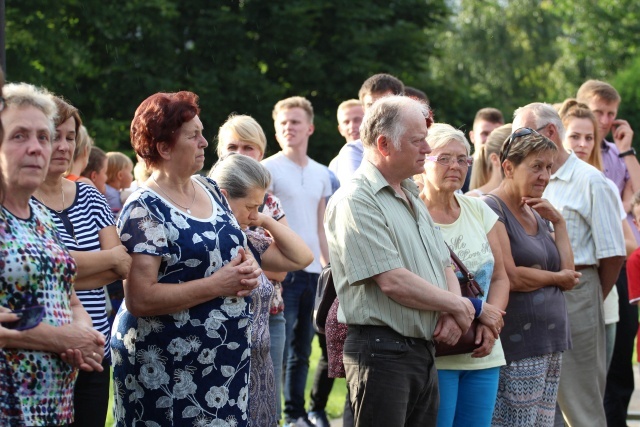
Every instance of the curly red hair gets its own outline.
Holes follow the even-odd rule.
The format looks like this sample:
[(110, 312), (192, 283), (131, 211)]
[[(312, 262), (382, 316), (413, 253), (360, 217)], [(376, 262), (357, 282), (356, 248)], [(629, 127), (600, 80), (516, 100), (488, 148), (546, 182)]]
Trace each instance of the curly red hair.
[(174, 93), (157, 93), (150, 96), (142, 102), (136, 110), (130, 127), (131, 143), (137, 155), (144, 159), (149, 168), (160, 164), (161, 157), (157, 148), (157, 143), (167, 143), (171, 147), (175, 144), (178, 130), (184, 123), (188, 122), (200, 113), (197, 95), (187, 90)]

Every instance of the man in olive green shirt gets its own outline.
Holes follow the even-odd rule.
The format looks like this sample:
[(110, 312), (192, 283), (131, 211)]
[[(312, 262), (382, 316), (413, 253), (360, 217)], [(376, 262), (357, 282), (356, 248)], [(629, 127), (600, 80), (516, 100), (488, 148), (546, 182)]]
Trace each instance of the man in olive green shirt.
[(433, 338), (453, 345), (474, 319), (475, 311), (470, 301), (459, 296), (459, 284), (452, 269), (448, 251), (426, 208), (418, 196), (418, 187), (408, 178), (423, 171), (426, 156), (431, 150), (426, 142), (428, 107), (409, 98), (391, 95), (378, 101), (366, 113), (360, 130), (364, 147), (364, 161), (352, 180), (340, 189), (331, 199), (325, 215), (325, 223), (334, 280), (340, 304), (338, 320), (349, 325), (344, 351), (344, 361), (356, 426), (387, 425), (426, 426), (435, 425), (439, 400), (434, 355)]

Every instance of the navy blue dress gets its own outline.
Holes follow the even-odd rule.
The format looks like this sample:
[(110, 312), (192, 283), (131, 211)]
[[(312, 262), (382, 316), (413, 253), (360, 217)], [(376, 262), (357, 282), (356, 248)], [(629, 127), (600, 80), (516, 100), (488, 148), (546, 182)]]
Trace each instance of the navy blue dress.
[[(251, 319), (250, 308), (251, 298), (221, 297), (173, 314), (147, 317), (135, 317), (126, 309), (126, 298), (115, 319), (112, 337), (112, 352), (114, 368), (114, 416), (118, 426), (248, 426)], [(140, 189), (131, 196), (122, 210), (117, 225), (122, 243), (132, 252), (162, 257), (157, 280), (179, 287), (181, 283), (210, 276), (238, 254), (239, 249), (246, 246), (246, 239), (216, 184), (210, 180), (217, 190), (211, 199), (215, 211), (209, 219), (198, 219), (175, 209), (158, 194), (148, 189)]]

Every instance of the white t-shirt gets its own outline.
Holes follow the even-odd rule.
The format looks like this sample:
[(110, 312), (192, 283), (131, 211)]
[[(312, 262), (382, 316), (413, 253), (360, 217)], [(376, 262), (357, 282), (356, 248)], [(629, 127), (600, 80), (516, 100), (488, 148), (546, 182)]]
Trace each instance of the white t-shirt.
[(318, 218), (318, 204), (331, 194), (331, 183), (327, 167), (307, 157), (308, 161), (307, 165), (302, 167), (286, 157), (281, 151), (261, 162), (271, 172), (272, 180), (269, 191), (279, 198), (286, 215), (289, 226), (302, 238), (312, 251), (314, 255), (314, 260), (304, 271), (311, 273), (320, 273), (322, 268), (320, 261), (320, 247), (318, 235), (318, 226), (322, 227), (322, 218)]

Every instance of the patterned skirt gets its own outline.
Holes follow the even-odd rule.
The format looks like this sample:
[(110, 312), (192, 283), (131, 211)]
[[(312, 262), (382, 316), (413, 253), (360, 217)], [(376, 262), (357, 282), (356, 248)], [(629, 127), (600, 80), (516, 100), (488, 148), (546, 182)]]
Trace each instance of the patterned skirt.
[(554, 423), (557, 397), (561, 366), (562, 353), (557, 352), (515, 361), (501, 368), (496, 403), (491, 426), (517, 427), (522, 426), (552, 427)]

